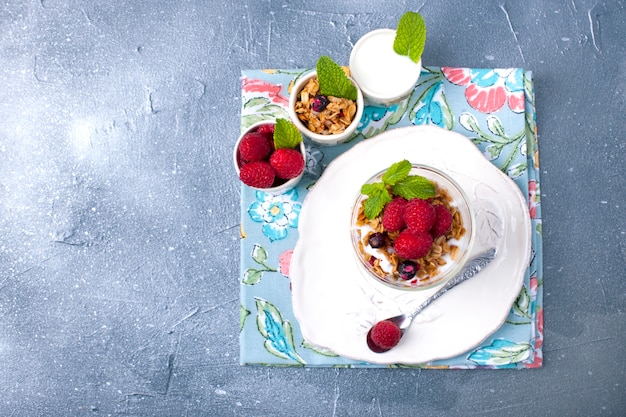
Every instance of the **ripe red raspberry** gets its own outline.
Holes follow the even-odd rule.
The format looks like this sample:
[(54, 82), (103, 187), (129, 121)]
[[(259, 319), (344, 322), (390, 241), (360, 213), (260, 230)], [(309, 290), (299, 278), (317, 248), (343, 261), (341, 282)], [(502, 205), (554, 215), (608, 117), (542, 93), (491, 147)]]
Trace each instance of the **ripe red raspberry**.
[(390, 202), (386, 205), (383, 212), (383, 216), (382, 223), (384, 228), (388, 231), (398, 231), (402, 229), (406, 226), (403, 215), (405, 206), (407, 202), (404, 198), (400, 197), (396, 197)]
[(275, 178), (275, 174), (273, 169), (269, 163), (264, 161), (256, 161), (243, 165), (240, 169), (240, 178), (242, 182), (252, 187), (259, 188), (268, 188), (273, 185)]
[(239, 152), (241, 159), (245, 162), (249, 162), (260, 161), (266, 158), (271, 153), (271, 148), (266, 137), (258, 132), (250, 132), (243, 137), (239, 145)]
[(408, 201), (405, 207), (404, 214), (404, 219), (408, 229), (414, 232), (421, 232), (425, 233), (429, 232), (433, 225), (436, 217), (435, 210), (427, 201), (417, 198), (415, 198)]
[(399, 257), (406, 259), (416, 259), (421, 258), (427, 255), (431, 248), (434, 240), (430, 234), (421, 232), (415, 233), (408, 229), (404, 229), (398, 236), (394, 242), (394, 249)]
[(447, 207), (441, 204), (436, 204), (434, 207), (436, 215), (436, 219), (431, 229), (431, 235), (435, 238), (439, 237), (445, 234), (450, 230), (452, 222), (452, 216), (450, 212)]
[(262, 134), (268, 136), (272, 137), (275, 129), (275, 125), (273, 124), (263, 124), (265, 125), (261, 125), (257, 128), (257, 132)]
[(377, 346), (382, 349), (391, 349), (399, 343), (402, 333), (398, 326), (394, 323), (388, 320), (384, 320), (375, 324), (370, 333), (371, 341)]
[(275, 125), (273, 124), (265, 124), (260, 126), (259, 126), (256, 131), (256, 132), (265, 136), (267, 141), (268, 141), (270, 148), (270, 154), (274, 152), (275, 148), (273, 134), (274, 136)]
[(284, 148), (280, 148), (275, 150), (270, 157), (270, 163), (275, 172), (277, 177), (284, 179), (289, 179), (297, 177), (304, 169), (304, 159), (301, 153), (294, 149)]
[(268, 136), (266, 139), (270, 148), (270, 156), (275, 150), (275, 144), (273, 138), (273, 136)]

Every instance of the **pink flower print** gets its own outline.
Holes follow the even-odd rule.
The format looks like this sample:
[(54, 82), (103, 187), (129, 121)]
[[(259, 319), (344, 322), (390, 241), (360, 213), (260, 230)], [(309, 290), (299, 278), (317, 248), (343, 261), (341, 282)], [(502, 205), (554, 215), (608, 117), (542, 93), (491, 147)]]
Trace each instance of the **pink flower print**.
[(480, 69), (458, 68), (443, 67), (442, 71), (446, 79), (455, 85), (466, 86), (465, 93), (466, 98), (471, 107), (483, 113), (493, 113), (503, 108), (506, 102), (513, 112), (520, 113), (524, 111), (523, 74), (521, 70), (515, 69)]
[(506, 93), (503, 87), (497, 86), (486, 88), (481, 87), (475, 84), (470, 84), (465, 91), (465, 95), (470, 105), (477, 110), (483, 113), (492, 113), (502, 108), (506, 99)]
[(282, 85), (278, 84), (274, 84), (258, 79), (251, 79), (247, 77), (242, 77), (242, 91), (249, 93), (266, 93), (267, 97), (273, 102), (277, 104), (281, 104), (288, 107), (289, 102), (288, 98), (287, 98), (281, 94)]
[(530, 277), (530, 283), (529, 281), (530, 287), (530, 291), (533, 296), (537, 294), (538, 284), (537, 278), (536, 275), (534, 275)]
[(534, 346), (535, 352), (534, 361), (526, 366), (529, 368), (540, 368), (543, 364), (543, 356), (541, 350), (543, 343), (544, 328), (543, 309), (539, 308), (536, 313), (537, 331), (537, 335), (534, 339)]
[(279, 255), (279, 270), (281, 274), (289, 278), (290, 264), (293, 252), (293, 250), (287, 250)]
[(470, 70), (466, 68), (460, 68), (442, 67), (442, 71), (444, 75), (451, 83), (462, 86), (467, 84), (471, 82), (471, 77), (469, 72)]
[(537, 188), (537, 184), (536, 180), (529, 180), (528, 187), (528, 198), (529, 210), (531, 219), (537, 219), (537, 208), (539, 205), (539, 197)]
[(516, 113), (521, 113), (525, 111), (525, 105), (524, 96), (523, 92), (516, 92), (508, 94), (508, 104), (511, 110)]

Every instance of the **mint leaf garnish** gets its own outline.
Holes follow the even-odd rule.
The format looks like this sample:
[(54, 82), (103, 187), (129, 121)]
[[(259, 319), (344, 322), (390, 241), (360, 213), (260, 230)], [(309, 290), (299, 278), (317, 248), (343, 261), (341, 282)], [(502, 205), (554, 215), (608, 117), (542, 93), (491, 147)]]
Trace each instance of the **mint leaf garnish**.
[(357, 90), (346, 74), (343, 69), (328, 56), (321, 56), (318, 61), (316, 68), (320, 89), (320, 94), (327, 96), (332, 96), (340, 98), (344, 98), (355, 101), (357, 100)]
[(300, 132), (297, 128), (292, 122), (285, 119), (279, 118), (276, 122), (274, 133), (273, 135), (274, 145), (276, 149), (283, 148), (295, 148), (302, 140), (302, 136)]
[(382, 178), (383, 182), (388, 185), (393, 185), (407, 177), (412, 167), (411, 163), (407, 160), (404, 160), (393, 164), (389, 167), (385, 173)]
[(400, 19), (397, 28), (393, 46), (394, 51), (400, 55), (408, 56), (413, 62), (418, 63), (423, 52), (426, 40), (426, 26), (424, 20), (420, 14), (416, 12), (406, 12)]
[(370, 219), (377, 217), (383, 209), (386, 204), (391, 201), (391, 197), (384, 183), (380, 182), (369, 184), (364, 184), (361, 189), (361, 193), (368, 196), (364, 203), (364, 214)]
[(427, 199), (435, 196), (435, 187), (432, 182), (421, 176), (415, 175), (413, 176), (409, 176), (403, 180), (398, 182), (392, 186), (392, 192), (396, 195), (401, 196), (408, 200), (414, 198)]
[[(364, 214), (370, 219), (378, 217), (383, 210), (386, 204), (392, 200), (392, 195), (402, 197), (408, 200), (415, 198), (426, 199), (434, 197), (436, 189), (435, 184), (426, 178), (418, 175), (409, 175), (413, 165), (406, 159), (391, 165), (382, 176), (382, 181), (373, 183), (364, 184), (361, 188), (361, 193), (369, 196), (364, 202)], [(390, 194), (389, 189), (390, 187), (392, 194)]]

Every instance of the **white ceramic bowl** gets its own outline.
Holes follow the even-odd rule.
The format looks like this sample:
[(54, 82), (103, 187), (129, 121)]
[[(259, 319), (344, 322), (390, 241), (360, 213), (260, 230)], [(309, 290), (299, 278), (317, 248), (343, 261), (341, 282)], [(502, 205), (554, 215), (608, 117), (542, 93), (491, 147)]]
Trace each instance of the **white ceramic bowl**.
[(295, 106), (300, 92), (310, 79), (318, 76), (315, 70), (301, 76), (294, 85), (291, 92), (289, 106), (289, 112), (291, 120), (301, 132), (304, 135), (313, 141), (321, 145), (330, 146), (343, 143), (351, 137), (355, 132), (358, 126), (362, 116), (364, 108), (364, 100), (363, 95), (357, 83), (351, 77), (350, 79), (356, 87), (358, 94), (356, 104), (357, 108), (356, 113), (352, 122), (343, 132), (335, 134), (325, 135), (312, 132), (298, 117), (295, 111)]
[(360, 87), (365, 98), (370, 104), (388, 106), (406, 99), (414, 89), (419, 79), (422, 67), (421, 60), (417, 63), (413, 62), (409, 57), (397, 54), (393, 49), (396, 31), (392, 29), (378, 29), (367, 33), (359, 39), (352, 49), (349, 62), (351, 74)]
[[(368, 197), (359, 192), (354, 203), (351, 224), (351, 233), (352, 243), (357, 262), (364, 273), (371, 278), (386, 285), (399, 290), (424, 290), (443, 284), (456, 275), (467, 261), (472, 249), (475, 233), (475, 224), (474, 215), (468, 197), (461, 187), (449, 176), (437, 169), (423, 165), (414, 164), (410, 175), (418, 175), (426, 178), (436, 183), (437, 187), (446, 191), (450, 199), (449, 203), (452, 209), (456, 209), (460, 215), (465, 233), (457, 239), (448, 236), (447, 243), (458, 247), (456, 254), (453, 258), (449, 253), (441, 257), (447, 263), (438, 266), (437, 272), (432, 275), (417, 276), (410, 279), (402, 279), (392, 264), (385, 262), (383, 252), (387, 252), (391, 246), (375, 249), (368, 245), (365, 236), (373, 230), (368, 226), (358, 226), (357, 221), (362, 203)], [(383, 260), (379, 269), (375, 268), (369, 261), (371, 256)], [(373, 176), (368, 182), (380, 182), (385, 170)], [(363, 253), (360, 247), (365, 248)]]
[[(293, 188), (300, 182), (304, 174), (304, 169), (303, 172), (297, 177), (288, 180), (284, 180), (277, 178), (276, 179), (273, 186), (269, 188), (261, 188), (251, 187), (251, 188), (271, 194), (276, 195), (280, 195)], [(233, 152), (233, 164), (238, 177), (239, 178), (241, 162), (239, 155), (239, 145), (243, 137), (250, 132), (254, 132), (262, 125), (270, 124), (275, 125), (275, 121), (261, 121), (252, 125), (247, 129), (241, 133), (235, 145)], [(306, 166), (306, 152), (303, 140), (299, 145), (298, 149), (302, 155), (305, 162), (305, 168)]]

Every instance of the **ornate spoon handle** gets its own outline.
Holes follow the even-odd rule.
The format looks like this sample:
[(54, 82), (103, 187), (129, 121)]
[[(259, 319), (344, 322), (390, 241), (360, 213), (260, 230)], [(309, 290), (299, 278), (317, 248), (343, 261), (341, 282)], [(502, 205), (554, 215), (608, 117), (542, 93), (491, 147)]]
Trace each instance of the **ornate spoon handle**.
[(463, 268), (460, 272), (451, 279), (438, 291), (430, 297), (410, 314), (411, 320), (425, 308), (452, 288), (477, 274), (489, 264), (496, 256), (496, 248), (491, 248), (481, 253), (470, 260)]

